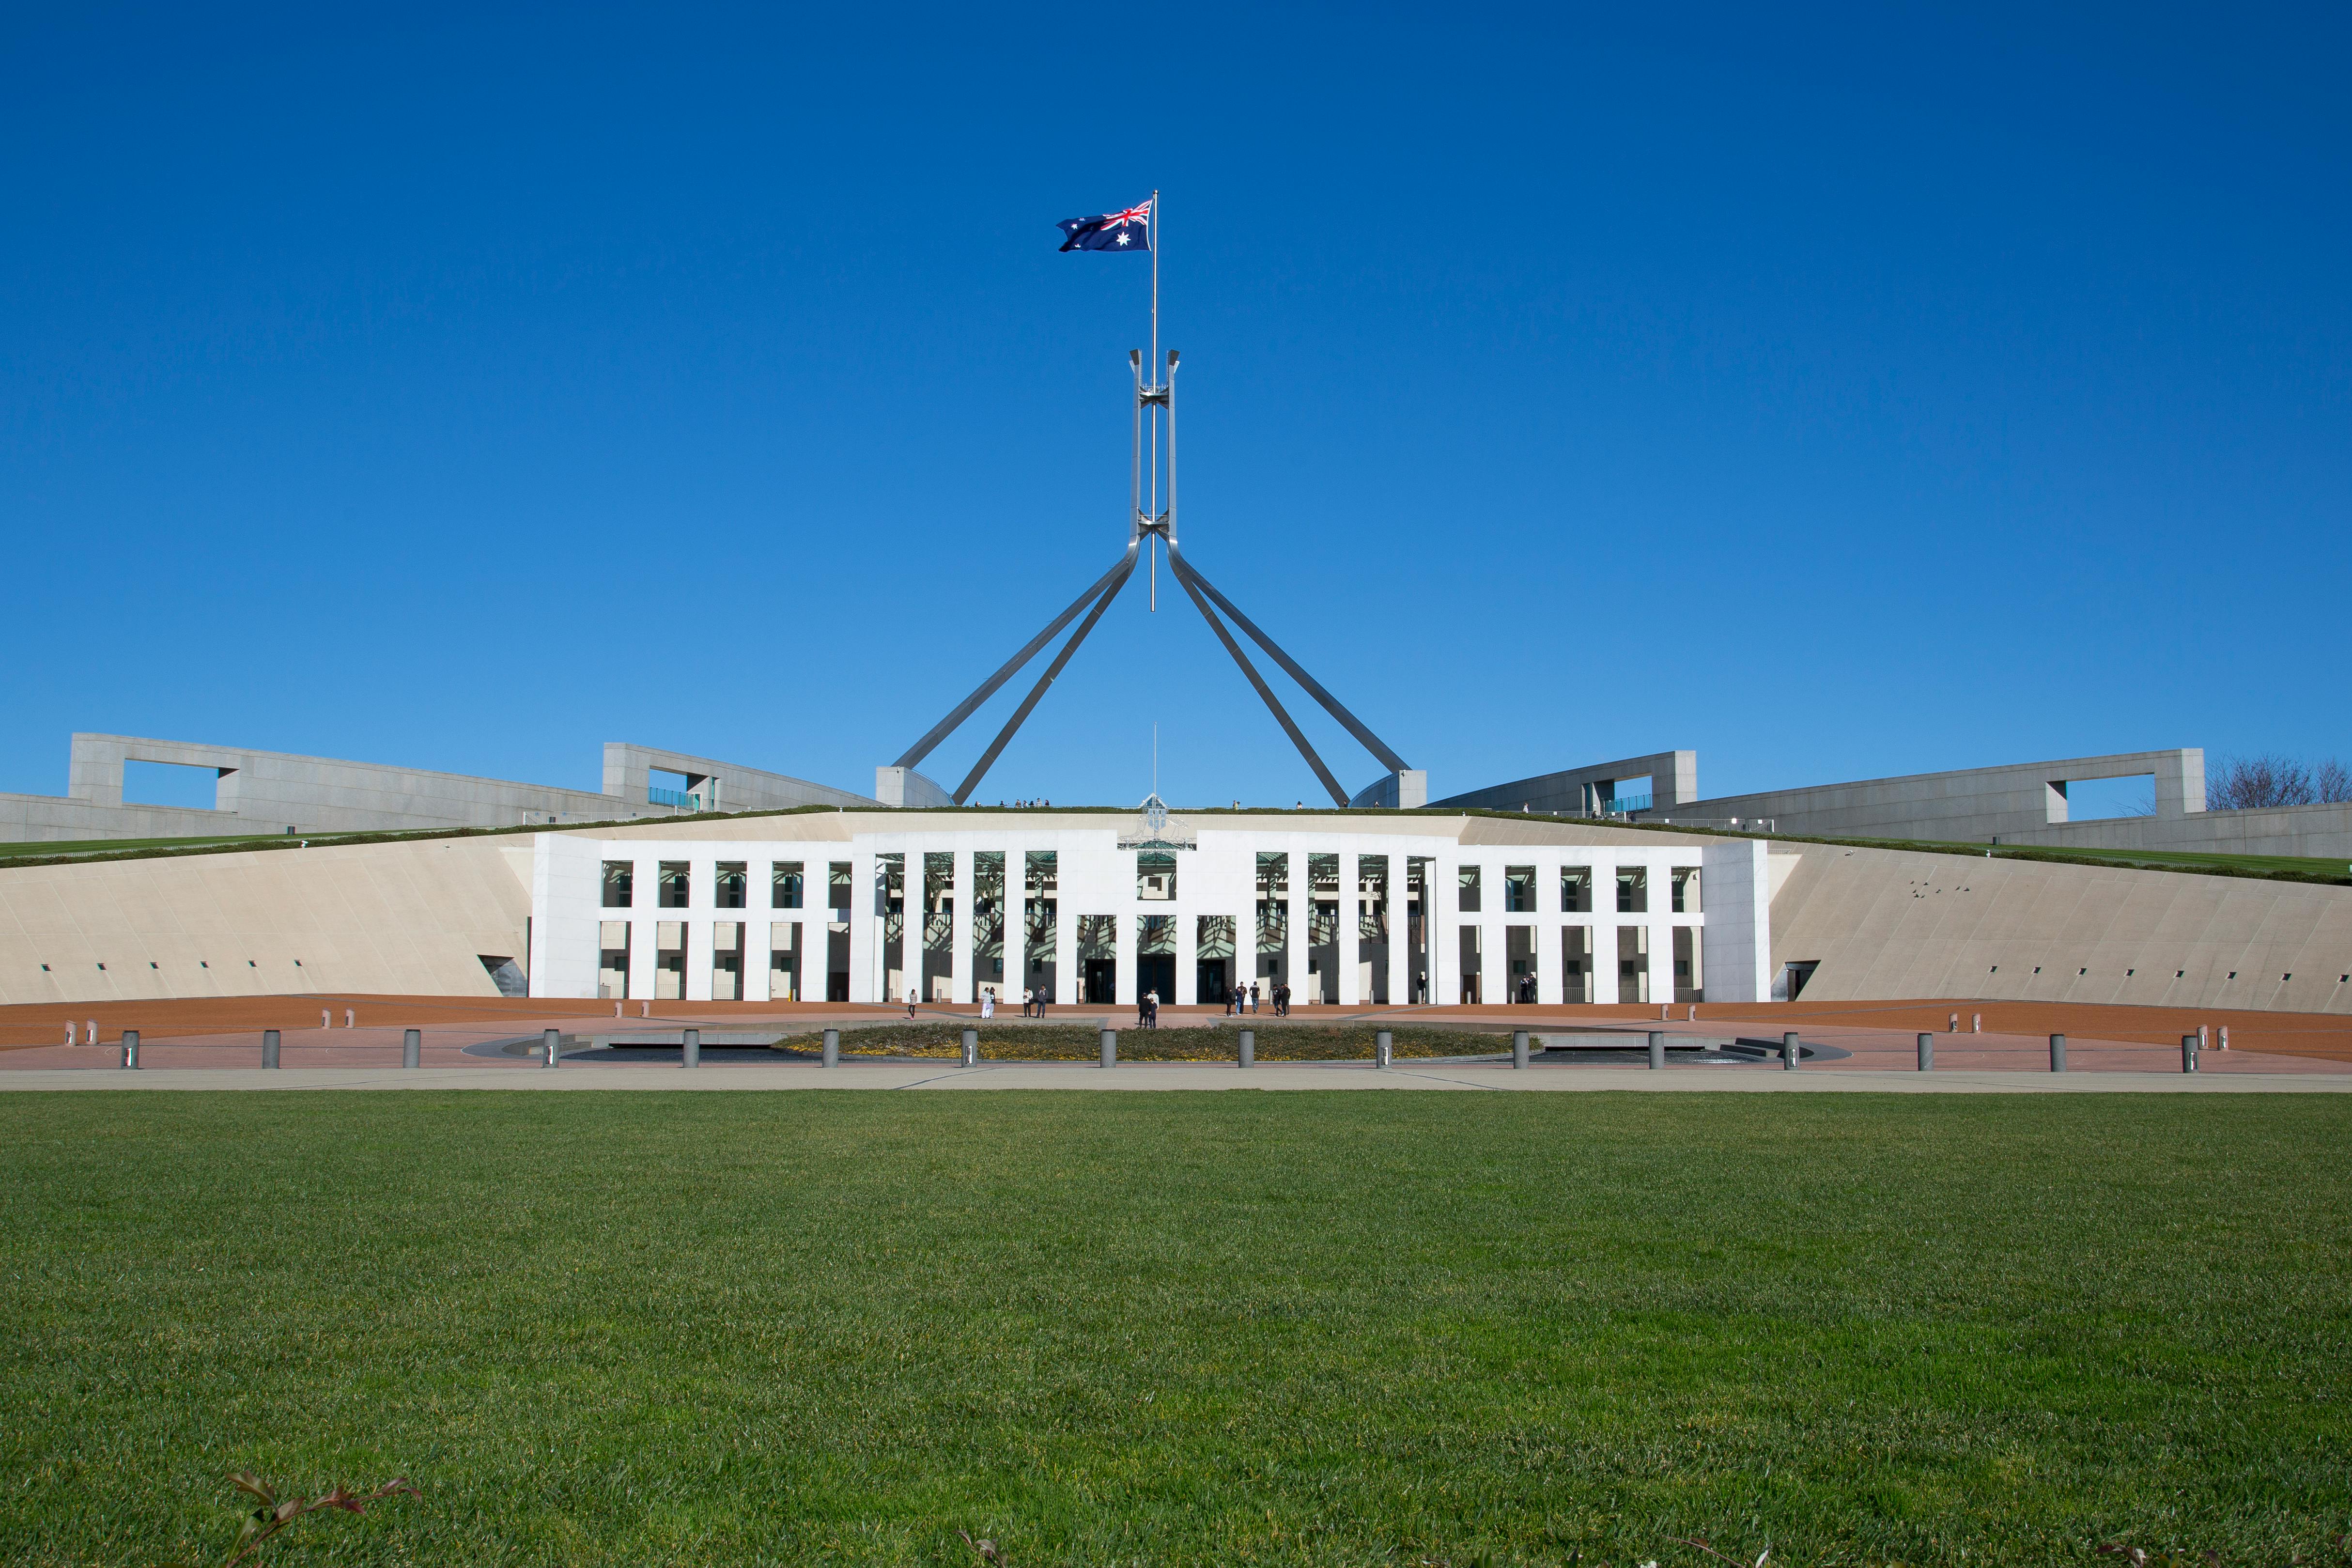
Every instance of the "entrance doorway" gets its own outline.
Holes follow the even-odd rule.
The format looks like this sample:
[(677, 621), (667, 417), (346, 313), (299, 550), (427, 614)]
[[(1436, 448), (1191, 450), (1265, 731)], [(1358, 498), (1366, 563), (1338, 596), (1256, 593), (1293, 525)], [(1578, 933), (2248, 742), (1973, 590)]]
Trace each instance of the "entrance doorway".
[(1139, 1000), (1146, 993), (1157, 992), (1163, 1005), (1173, 1005), (1175, 999), (1176, 960), (1172, 954), (1163, 953), (1154, 954), (1139, 954), (1137, 961), (1137, 995)]
[(1219, 959), (1198, 962), (1196, 966), (1197, 999), (1202, 1005), (1223, 1005), (1229, 995), (1228, 985), (1229, 960)]
[(1085, 1002), (1089, 1005), (1110, 1005), (1116, 1002), (1116, 959), (1087, 959), (1085, 963), (1084, 980)]

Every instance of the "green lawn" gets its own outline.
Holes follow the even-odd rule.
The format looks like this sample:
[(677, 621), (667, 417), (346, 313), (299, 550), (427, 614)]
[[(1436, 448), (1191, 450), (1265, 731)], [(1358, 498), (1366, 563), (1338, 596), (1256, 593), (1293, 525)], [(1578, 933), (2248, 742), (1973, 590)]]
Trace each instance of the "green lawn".
[(222, 1474), (247, 1468), (297, 1488), (414, 1476), (425, 1495), (366, 1517), (305, 1520), (264, 1562), (503, 1563), (973, 1563), (954, 1530), (1003, 1541), (1015, 1568), (1054, 1563), (1700, 1563), (1683, 1533), (1777, 1563), (2080, 1563), (2111, 1540), (2243, 1563), (2338, 1563), (2352, 1498), (2351, 1099), (1599, 1094), (12, 1094), (0, 1099), (0, 1559), (12, 1564), (213, 1560), (236, 1529)]

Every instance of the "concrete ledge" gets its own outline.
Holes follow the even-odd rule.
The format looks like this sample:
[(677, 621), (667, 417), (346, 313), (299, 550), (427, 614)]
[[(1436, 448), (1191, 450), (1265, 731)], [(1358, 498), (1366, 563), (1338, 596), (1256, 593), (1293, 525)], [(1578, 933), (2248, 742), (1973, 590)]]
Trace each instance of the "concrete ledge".
[(2199, 1094), (2352, 1093), (2352, 1074), (2074, 1072), (1889, 1072), (1735, 1067), (1672, 1068), (1536, 1067), (1522, 1070), (1490, 1062), (1445, 1065), (1408, 1061), (1383, 1071), (1366, 1062), (1263, 1065), (1247, 1070), (1213, 1064), (1127, 1064), (1108, 1070), (1077, 1063), (990, 1063), (966, 1069), (949, 1062), (846, 1062), (831, 1071), (808, 1064), (682, 1068), (571, 1065), (558, 1069), (458, 1068), (373, 1068), (32, 1069), (0, 1074), (0, 1091), (330, 1090), (386, 1089), (499, 1091), (1031, 1089), (1117, 1091), (1191, 1090), (1383, 1090), (1391, 1091), (2008, 1094), (2185, 1093)]

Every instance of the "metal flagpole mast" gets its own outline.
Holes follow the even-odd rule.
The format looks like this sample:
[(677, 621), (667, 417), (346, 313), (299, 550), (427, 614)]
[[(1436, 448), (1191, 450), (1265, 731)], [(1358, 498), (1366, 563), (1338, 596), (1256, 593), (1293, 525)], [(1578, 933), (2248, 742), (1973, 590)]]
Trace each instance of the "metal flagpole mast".
[[(1146, 369), (1156, 384), (1160, 375), (1158, 342), (1160, 247), (1160, 193), (1156, 187), (1150, 198), (1147, 219), (1147, 237), (1151, 255), (1150, 347)], [(1150, 515), (1156, 520), (1160, 512), (1157, 503), (1159, 417), (1156, 406), (1150, 416), (1151, 477)], [(1156, 614), (1156, 568), (1159, 543), (1155, 539), (1146, 546), (1151, 552), (1149, 574), (1150, 612)]]

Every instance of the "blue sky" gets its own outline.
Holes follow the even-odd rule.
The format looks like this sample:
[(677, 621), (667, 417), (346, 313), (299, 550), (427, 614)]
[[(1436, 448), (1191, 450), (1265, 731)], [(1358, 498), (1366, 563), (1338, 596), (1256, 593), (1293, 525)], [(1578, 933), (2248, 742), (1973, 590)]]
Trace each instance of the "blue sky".
[[(1126, 539), (1126, 351), (1144, 341), (1145, 263), (1057, 251), (1054, 221), (1165, 191), (1165, 341), (1181, 349), (1187, 555), (1445, 792), (1632, 752), (1696, 747), (1706, 793), (2157, 746), (2343, 754), (2349, 456), (2347, 15), (2343, 8), (1685, 9), (1647, 19), (1610, 8), (16, 8), (0, 26), (0, 513), (10, 566), (0, 789), (60, 794), (74, 729), (212, 741), (593, 787), (602, 741), (626, 738), (859, 788), (1118, 554)], [(1131, 802), (1148, 788), (1152, 723), (1171, 801), (1311, 801), (1314, 781), (1165, 576), (1157, 616), (1130, 590), (989, 777), (981, 796)], [(1319, 713), (1307, 728), (1350, 788), (1379, 767)], [(984, 746), (1009, 691), (932, 761), (950, 784)]]

